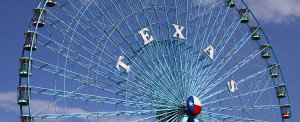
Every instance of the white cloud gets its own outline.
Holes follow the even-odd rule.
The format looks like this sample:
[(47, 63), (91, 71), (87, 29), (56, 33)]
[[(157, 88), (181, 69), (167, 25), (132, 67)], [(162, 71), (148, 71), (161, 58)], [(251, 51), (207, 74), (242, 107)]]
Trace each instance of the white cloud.
[(1, 110), (4, 110), (6, 112), (15, 112), (15, 113), (19, 112), (19, 108), (17, 104), (17, 93), (15, 92), (0, 92), (0, 106)]
[(300, 1), (298, 0), (245, 0), (250, 9), (259, 20), (260, 21), (261, 20), (265, 23), (277, 23), (275, 24), (290, 23), (295, 22), (295, 21), (300, 19)]

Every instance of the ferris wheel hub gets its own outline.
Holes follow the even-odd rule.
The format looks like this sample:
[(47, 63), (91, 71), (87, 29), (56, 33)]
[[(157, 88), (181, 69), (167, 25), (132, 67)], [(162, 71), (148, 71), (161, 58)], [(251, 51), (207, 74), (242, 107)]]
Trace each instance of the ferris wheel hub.
[(200, 114), (202, 107), (200, 100), (196, 97), (194, 96), (190, 96), (187, 100), (186, 104), (187, 106), (188, 112), (190, 115), (197, 116), (199, 114)]

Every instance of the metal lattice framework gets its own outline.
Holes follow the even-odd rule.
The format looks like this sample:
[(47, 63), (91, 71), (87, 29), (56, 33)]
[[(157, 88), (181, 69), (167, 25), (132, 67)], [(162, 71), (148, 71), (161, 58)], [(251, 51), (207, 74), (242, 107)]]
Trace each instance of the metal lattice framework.
[[(186, 121), (189, 116), (186, 112), (186, 101), (189, 96), (197, 96), (202, 104), (202, 112), (195, 117), (195, 121), (293, 121), (289, 98), (284, 79), (274, 52), (265, 33), (251, 11), (243, 0), (106, 0), (41, 0), (25, 35), (25, 42), (22, 57), (30, 57), (20, 59), (20, 80), (19, 84), (24, 90), (19, 90), (18, 101), (20, 107), (21, 119), (29, 121), (35, 120), (76, 121)], [(291, 119), (283, 119), (284, 114), (288, 115)], [(280, 93), (278, 85), (282, 83)]]

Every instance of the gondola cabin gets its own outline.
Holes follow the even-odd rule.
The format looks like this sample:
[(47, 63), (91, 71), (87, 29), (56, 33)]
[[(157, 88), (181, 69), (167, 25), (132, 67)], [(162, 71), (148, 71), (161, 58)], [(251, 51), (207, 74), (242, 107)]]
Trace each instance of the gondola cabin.
[(278, 84), (276, 88), (276, 93), (278, 98), (282, 98), (286, 97), (286, 88), (285, 84)]
[(18, 99), (17, 103), (22, 106), (27, 106), (29, 103), (29, 96), (28, 92), (30, 92), (30, 88), (29, 88), (26, 86), (19, 86), (18, 89), (18, 94), (17, 99)]
[(19, 59), (20, 63), (19, 76), (23, 77), (27, 77), (29, 73), (29, 76), (31, 76), (31, 67), (29, 72), (29, 62), (33, 62), (27, 57), (23, 57)]
[(44, 2), (45, 2), (47, 7), (54, 7), (56, 4), (56, 0), (44, 0)]
[(259, 26), (252, 26), (250, 29), (250, 30), (252, 33), (252, 40), (257, 40), (261, 39), (261, 30)]
[(24, 33), (25, 42), (24, 45), (24, 49), (28, 51), (30, 51), (31, 50), (31, 46), (32, 44), (32, 51), (35, 51), (36, 50), (37, 38), (37, 34), (32, 31), (28, 31)]
[(247, 8), (243, 8), (239, 10), (239, 14), (241, 21), (241, 23), (248, 23), (249, 21), (249, 12)]
[(41, 9), (43, 8), (36, 8), (34, 9), (33, 10), (33, 26), (44, 27), (45, 25), (46, 11), (46, 10)]
[(32, 117), (29, 115), (21, 115), (20, 118), (21, 122), (32, 122)]
[(268, 44), (264, 44), (260, 46), (261, 51), (262, 49), (261, 57), (265, 59), (267, 59), (271, 57), (271, 46)]
[(236, 0), (226, 0), (226, 6), (230, 6), (228, 7), (232, 8), (236, 6)]
[(280, 105), (282, 119), (288, 119), (292, 116), (291, 115), (290, 105), (282, 105), (281, 107)]
[(269, 66), (270, 70), (270, 74), (271, 78), (275, 78), (279, 77), (279, 68), (278, 64), (270, 64)]

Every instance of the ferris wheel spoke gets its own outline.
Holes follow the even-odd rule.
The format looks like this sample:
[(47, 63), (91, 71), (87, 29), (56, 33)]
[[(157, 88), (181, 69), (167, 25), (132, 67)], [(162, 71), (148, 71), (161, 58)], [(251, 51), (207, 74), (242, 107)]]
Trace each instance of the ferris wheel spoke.
[[(147, 62), (142, 56), (138, 55), (138, 56), (141, 60), (152, 73), (154, 73), (154, 74), (162, 84), (166, 89), (167, 87), (167, 90), (171, 92), (174, 97), (174, 98), (178, 100), (178, 99), (174, 93), (169, 87), (169, 85), (168, 87), (164, 81), (162, 81), (162, 79), (160, 77), (148, 63), (147, 65)], [(124, 39), (125, 41), (126, 39), (127, 44), (130, 45), (129, 41), (125, 38), (121, 31), (119, 31), (116, 27), (117, 32), (119, 32), (119, 33)], [(133, 50), (136, 54), (136, 51), (131, 47), (133, 46), (130, 47), (132, 51)]]
[[(169, 118), (175, 117), (170, 115), (175, 115), (176, 117), (176, 109), (175, 111), (171, 110), (170, 111), (164, 112), (163, 113), (152, 116), (146, 117), (136, 120), (132, 121), (134, 122), (138, 122), (147, 120), (156, 118), (157, 120), (164, 121), (170, 121), (171, 119)], [(159, 112), (161, 111), (157, 111), (155, 112)]]
[(225, 121), (223, 120), (230, 121), (256, 121), (261, 122), (265, 122), (268, 120), (259, 120), (251, 118), (242, 117), (234, 116), (223, 114), (208, 112), (207, 112), (202, 116), (207, 116), (209, 118), (218, 118), (220, 120)]
[[(216, 36), (224, 22), (224, 20), (226, 16), (229, 9), (227, 7), (227, 10), (225, 11), (223, 15), (221, 15), (219, 14), (223, 11), (219, 11), (219, 13), (216, 19), (215, 20), (214, 24), (213, 24), (212, 28), (217, 27), (217, 30), (213, 32), (216, 33), (214, 37), (213, 38), (212, 44), (213, 43), (217, 36)], [(207, 64), (207, 58), (204, 62), (197, 66), (199, 66), (198, 68), (204, 67), (205, 64)], [(217, 23), (217, 21), (219, 17), (221, 18), (221, 22)], [(202, 74), (202, 72), (206, 72), (202, 69), (200, 73), (198, 74)], [(213, 30), (211, 30), (208, 36), (209, 37), (212, 31)], [(197, 88), (192, 88), (193, 90)], [(217, 26), (214, 25), (217, 24)], [(206, 37), (202, 38), (205, 39), (205, 38)], [(193, 86), (198, 86), (196, 85), (195, 85)], [(208, 42), (207, 40), (206, 42)], [(197, 73), (196, 71), (195, 73)]]
[[(65, 118), (78, 117), (82, 118), (98, 116), (105, 117), (109, 117), (121, 115), (131, 116), (136, 115), (136, 116), (140, 115), (155, 114), (156, 111), (169, 111), (173, 109), (160, 109), (158, 110), (140, 110), (126, 111), (122, 111), (104, 112), (95, 112), (79, 113), (75, 113), (57, 114), (41, 114), (33, 115), (33, 117), (42, 119), (61, 118)], [(164, 113), (167, 114), (169, 113)]]
[[(82, 77), (86, 79), (91, 79), (88, 82), (80, 80), (81, 79), (76, 79), (76, 77), (74, 76), (69, 76), (62, 73), (60, 74), (56, 72), (53, 71), (53, 70), (42, 68), (42, 70), (50, 72), (54, 74), (62, 76), (66, 78), (73, 79), (71, 80), (77, 81), (86, 85), (91, 85), (89, 86), (95, 87), (102, 90), (116, 94), (118, 94), (124, 97), (126, 97), (126, 95), (121, 95), (120, 92), (124, 91), (128, 91), (128, 90), (118, 87), (115, 86), (107, 83), (105, 82), (100, 82), (102, 83), (100, 87), (99, 86), (99, 85), (92, 84), (91, 82), (95, 81), (94, 80), (93, 78), (90, 78), (86, 76), (80, 74), (74, 73), (76, 72), (69, 71), (65, 69), (64, 71), (66, 71), (70, 73), (71, 74), (77, 74), (77, 75)], [(128, 98), (133, 99), (138, 96), (135, 95), (137, 94), (139, 95), (146, 96), (142, 93), (139, 93), (131, 91), (132, 95), (131, 96), (130, 94)], [(160, 101), (159, 99), (155, 99), (151, 97), (147, 96), (145, 100), (149, 101), (149, 97), (150, 99), (151, 100)], [(114, 88), (119, 89), (121, 90), (117, 90), (117, 91), (110, 88), (108, 88), (108, 86), (112, 86)], [(39, 68), (39, 67), (34, 66), (34, 67)], [(62, 67), (60, 71), (64, 70), (62, 69)], [(50, 64), (47, 65), (51, 66)], [(168, 103), (170, 102), (165, 102)], [(38, 61), (37, 59), (36, 61)], [(52, 67), (54, 67), (53, 65)], [(164, 101), (163, 103), (165, 103)]]
[[(249, 90), (249, 86), (247, 84), (248, 90)], [(237, 59), (234, 57), (234, 53), (233, 56), (235, 60)], [(251, 97), (251, 101), (252, 101), (252, 97)], [(250, 96), (252, 96), (251, 93)], [(250, 39), (248, 38), (247, 40)], [(236, 61), (236, 62), (239, 63)], [(249, 92), (250, 93), (250, 91)], [(238, 65), (239, 65), (239, 64)], [(239, 67), (240, 67), (240, 66)], [(245, 76), (244, 76), (245, 77)], [(246, 83), (247, 83), (247, 82)]]
[[(174, 75), (175, 78), (174, 79), (177, 83), (178, 88), (179, 92), (180, 93), (176, 93), (180, 95), (179, 100), (177, 96), (177, 95), (170, 90), (172, 93), (177, 99), (179, 103), (181, 102), (180, 97), (183, 100), (182, 88), (181, 87), (183, 86), (179, 85), (178, 77), (175, 72), (174, 63), (173, 64), (170, 52), (170, 48), (169, 50), (166, 40), (167, 38), (165, 36), (162, 28), (161, 19), (158, 13), (158, 12), (157, 8), (158, 9), (154, 3), (153, 6), (154, 11), (156, 19), (156, 20), (158, 23), (159, 32), (161, 36), (160, 37), (162, 38), (156, 38), (162, 40), (165, 46), (164, 47), (166, 51), (168, 58), (165, 59), (165, 58), (163, 55), (165, 61), (167, 61), (169, 62), (165, 64), (171, 64), (167, 68), (171, 70), (172, 77)], [(175, 89), (174, 91), (176, 91)]]
[[(263, 69), (259, 71), (258, 71), (255, 73), (251, 75), (250, 75), (247, 77), (238, 81), (237, 80), (237, 84), (239, 84), (245, 82), (246, 82), (246, 80), (252, 79), (259, 75), (266, 73), (269, 69), (270, 68), (267, 68)], [(204, 101), (211, 98), (212, 97), (223, 92), (224, 91), (228, 89), (226, 85), (225, 87), (224, 87), (220, 90), (218, 90), (205, 97), (204, 96), (202, 100)], [(202, 96), (205, 95), (203, 92)]]
[(241, 110), (252, 110), (253, 108), (258, 109), (269, 109), (276, 108), (280, 108), (280, 105), (262, 105), (258, 106), (240, 106), (224, 107), (203, 107), (203, 111), (213, 112), (216, 111), (233, 111), (238, 110), (236, 111)]
[[(179, 89), (176, 94), (180, 94), (181, 98), (184, 99), (184, 93), (182, 92), (184, 89), (183, 80), (178, 79), (181, 78), (177, 72), (177, 71), (181, 70), (182, 67), (183, 67), (182, 60), (183, 57), (179, 57), (177, 58), (177, 50), (175, 50), (173, 49), (183, 50), (185, 51), (179, 51), (178, 53), (183, 54), (186, 50), (179, 46), (179, 41), (181, 40), (173, 39), (169, 40), (171, 41), (169, 46), (171, 55), (173, 55), (173, 64), (171, 58), (170, 56), (170, 58), (171, 66), (173, 70), (172, 71), (170, 74), (173, 74), (172, 77), (173, 84), (171, 85), (178, 87), (173, 89)], [(164, 11), (166, 18), (165, 17), (167, 24), (167, 31), (168, 35), (172, 35), (171, 32), (171, 25), (177, 24), (181, 24), (180, 23), (177, 18), (176, 21), (174, 21), (173, 17), (178, 18), (178, 17), (182, 15), (178, 15), (178, 11), (176, 8), (175, 12), (175, 16), (174, 14), (173, 16), (171, 12), (175, 10), (169, 7), (166, 0), (164, 0), (162, 4), (163, 6), (167, 6), (168, 7), (164, 7)], [(171, 4), (175, 4), (176, 7), (178, 2), (179, 5), (182, 2), (178, 1), (173, 1), (176, 2)], [(185, 25), (186, 29), (188, 32), (187, 24), (186, 26)], [(181, 68), (177, 68), (175, 67), (181, 67)], [(184, 15), (187, 16), (187, 15), (188, 14)], [(183, 55), (178, 55), (181, 56)], [(170, 38), (169, 36), (168, 38)], [(177, 61), (178, 60), (180, 61)]]
[[(216, 75), (210, 75), (208, 74), (213, 74), (217, 72), (223, 68), (234, 55), (245, 43), (248, 39), (244, 39), (246, 35), (245, 35), (243, 39), (240, 40), (241, 45), (240, 43), (240, 45), (236, 45), (236, 47), (231, 50), (230, 53), (228, 53), (225, 57), (221, 57), (224, 59), (222, 60), (217, 64), (213, 70), (209, 72), (209, 71), (212, 67), (213, 65), (214, 67), (214, 62), (211, 66), (210, 64), (207, 69), (208, 71), (205, 72), (204, 77), (203, 79), (210, 79), (214, 76)], [(229, 37), (226, 42), (222, 47), (221, 50), (223, 50), (223, 49), (226, 45), (227, 41), (228, 43)], [(218, 52), (217, 53), (216, 59), (219, 55), (220, 53), (221, 55), (221, 51), (220, 51)], [(207, 84), (208, 83), (205, 83), (210, 81), (208, 80), (207, 81), (203, 83), (203, 84)], [(234, 51), (232, 56), (231, 52)], [(250, 38), (250, 36), (247, 37)], [(201, 75), (200, 73), (199, 75)], [(235, 49), (236, 48), (238, 49)]]
[[(127, 100), (112, 98), (108, 97), (98, 96), (88, 94), (80, 93), (73, 93), (68, 91), (64, 91), (55, 89), (45, 88), (34, 86), (30, 86), (33, 88), (32, 93), (47, 95), (53, 96), (64, 97), (66, 96), (63, 94), (72, 94), (68, 96), (65, 97), (67, 98), (71, 98), (86, 101), (99, 102), (100, 103), (111, 104), (115, 105), (116, 104), (123, 106), (127, 106), (135, 108), (145, 109), (149, 109), (152, 107), (162, 107), (169, 108), (174, 106), (162, 105), (164, 104), (150, 103), (146, 103), (136, 100)], [(97, 101), (96, 100), (97, 98)]]
[[(132, 31), (129, 24), (128, 26), (128, 23), (127, 19), (124, 19), (124, 20), (126, 24), (129, 28), (131, 30), (132, 34), (133, 35), (134, 35), (133, 30)], [(154, 60), (150, 60), (152, 61), (152, 65), (153, 63), (156, 68), (157, 68), (157, 67), (153, 61)], [(119, 32), (124, 32), (120, 30)], [(149, 56), (148, 52), (147, 55)], [(118, 27), (117, 30), (119, 29)], [(135, 38), (137, 39), (137, 37)], [(143, 58), (145, 58), (144, 56)], [(118, 9), (117, 8), (117, 10), (118, 10)], [(120, 12), (120, 14), (121, 14), (121, 13)], [(125, 17), (124, 16), (124, 18), (125, 18)], [(139, 40), (137, 40), (137, 41), (138, 41)], [(141, 46), (141, 45), (140, 44), (140, 46)], [(151, 58), (151, 57), (150, 56), (150, 58)]]
[[(202, 69), (202, 72), (195, 74), (202, 77), (204, 78), (202, 79), (209, 79), (209, 75), (211, 77), (213, 77), (208, 74), (211, 74), (212, 70), (210, 73), (209, 71), (215, 63), (210, 64), (212, 65), (208, 64), (207, 66), (203, 65), (207, 63), (203, 63), (197, 66), (199, 67), (197, 68), (206, 67), (203, 71)], [(220, 51), (215, 52), (217, 53), (216, 58), (217, 60), (217, 58), (221, 53), (223, 49), (226, 45), (227, 42), (228, 44), (228, 42), (230, 38), (230, 37), (227, 39), (224, 38), (226, 37), (221, 38), (226, 40), (226, 42), (222, 42), (225, 44), (222, 45), (220, 44), (222, 44), (221, 41), (220, 41), (218, 45), (222, 46), (221, 47)], [(223, 62), (225, 61), (224, 60), (227, 58), (223, 58), (223, 60), (216, 65), (213, 71), (217, 72), (216, 71), (218, 70), (216, 70), (219, 65), (222, 64), (224, 65), (221, 65), (221, 68), (225, 66), (227, 64)], [(231, 23), (230, 27), (227, 30), (227, 31), (231, 29), (230, 28), (232, 28), (235, 30), (237, 27), (238, 26), (234, 27), (233, 27)], [(200, 89), (196, 87), (195, 87), (194, 89)], [(230, 35), (231, 37), (233, 33), (231, 33)], [(197, 86), (201, 86), (199, 85), (194, 85)], [(245, 39), (246, 34), (244, 37)], [(236, 52), (239, 50), (234, 51)], [(244, 41), (248, 41), (246, 40), (244, 40)], [(242, 40), (244, 39), (240, 40), (242, 41)], [(229, 56), (229, 53), (228, 54)], [(207, 59), (206, 60), (207, 62)], [(205, 85), (205, 82), (204, 83)]]
[[(220, 8), (220, 3), (211, 2), (214, 4), (208, 6), (211, 6), (211, 9), (208, 8), (209, 16), (208, 14), (207, 19), (206, 21), (202, 21), (202, 24), (201, 24), (205, 29), (203, 36), (204, 35), (201, 41), (201, 48), (206, 48), (205, 46), (210, 43), (210, 44), (214, 44), (213, 43), (215, 39), (211, 40), (209, 40), (212, 36), (216, 37), (218, 34), (219, 29), (223, 23), (224, 17), (226, 16), (229, 9), (225, 9), (227, 10), (224, 12), (222, 12), (223, 10), (218, 11), (218, 15), (217, 13), (216, 18), (212, 18), (216, 16), (212, 16), (213, 12), (212, 12), (214, 8), (219, 6)], [(205, 15), (206, 11), (203, 11), (204, 15), (203, 13), (202, 18)], [(214, 24), (210, 25), (212, 21), (213, 23)], [(214, 28), (217, 28), (215, 31)], [(206, 10), (206, 6), (207, 6), (206, 4), (205, 8)], [(208, 35), (207, 33), (208, 31)], [(219, 19), (221, 20), (218, 20)], [(221, 22), (218, 22), (219, 21)]]
[[(232, 109), (232, 107), (224, 107), (226, 110), (222, 109), (223, 110), (219, 110), (219, 109), (218, 107), (215, 111), (214, 109), (215, 112), (219, 111), (223, 112), (221, 113), (228, 111), (242, 110), (243, 114), (243, 118), (245, 118), (244, 113), (249, 117), (252, 119), (258, 120), (254, 118), (258, 118), (259, 117), (255, 116), (255, 113), (252, 118), (246, 111), (248, 110), (252, 110), (254, 109), (264, 118), (261, 118), (269, 122), (269, 120), (265, 117), (267, 116), (263, 115), (261, 111), (264, 110), (272, 109), (281, 107), (277, 105), (278, 106), (272, 105), (262, 105), (260, 106), (245, 106), (233, 107), (235, 109)], [(236, 109), (238, 108), (243, 108), (241, 109)], [(240, 114), (239, 116), (241, 116)]]
[[(233, 35), (235, 30), (238, 29), (238, 25), (241, 23), (236, 23), (236, 26), (234, 23), (230, 24), (230, 26), (224, 31), (226, 31), (224, 35), (222, 36), (224, 37), (220, 37), (220, 35), (218, 34), (220, 30), (220, 27), (226, 23), (223, 22), (225, 22), (224, 20), (228, 12), (228, 9), (226, 9), (226, 12), (225, 12), (221, 22), (218, 22), (220, 23), (211, 27), (206, 24), (208, 29), (209, 28), (211, 29), (209, 34), (214, 33), (214, 42), (216, 38), (217, 37), (221, 38), (222, 42), (221, 40), (216, 46), (216, 48), (220, 48), (215, 57), (217, 58), (220, 54), (223, 49), (230, 39), (232, 35)], [(236, 18), (233, 20), (231, 21), (237, 21), (238, 19), (238, 17), (234, 17)], [(213, 29), (215, 26), (219, 28), (218, 30), (217, 28), (217, 31)], [(215, 25), (217, 22), (217, 18), (214, 23)], [(224, 41), (225, 39), (225, 43)], [(229, 32), (230, 31), (232, 32)]]
[(178, 117), (177, 113), (178, 115), (178, 110), (173, 110), (171, 111), (165, 112), (161, 114), (155, 115), (157, 116), (152, 116), (150, 117), (137, 120), (135, 121), (142, 121), (152, 118), (157, 118), (158, 121), (169, 121), (169, 122), (173, 120), (173, 121), (176, 120), (177, 116)]
[[(199, 26), (199, 23), (200, 19), (196, 19), (195, 15), (191, 15), (194, 13), (185, 13), (185, 26), (187, 31), (186, 32), (186, 36), (190, 35), (188, 34), (191, 33), (195, 33), (194, 38), (191, 38), (191, 43), (193, 44), (189, 47), (186, 48), (192, 48), (190, 51), (190, 49), (185, 52), (187, 53), (182, 54), (185, 58), (184, 62), (181, 62), (181, 64), (185, 64), (185, 66), (183, 70), (187, 72), (187, 74), (191, 74), (193, 62), (194, 57), (195, 57), (193, 52), (195, 52), (196, 44), (196, 38), (198, 34), (198, 32), (202, 34), (202, 32), (198, 30), (201, 26), (201, 22)], [(182, 81), (186, 81), (182, 83), (184, 88), (184, 97), (188, 97), (187, 96), (189, 92), (190, 84), (190, 75), (188, 75), (186, 76), (187, 82), (186, 80), (182, 80)], [(190, 8), (188, 1), (186, 4), (186, 10), (183, 9), (185, 8), (181, 8), (185, 11), (188, 11), (196, 8), (194, 6), (194, 1), (192, 1), (192, 4)], [(196, 20), (196, 23), (192, 23), (194, 24), (190, 23), (193, 21)], [(177, 6), (181, 6), (176, 4), (176, 8), (180, 8)], [(195, 19), (189, 20), (192, 17)], [(193, 28), (196, 31), (192, 31)], [(186, 54), (190, 54), (193, 56), (188, 55)], [(179, 21), (179, 19), (175, 19), (178, 21)], [(197, 26), (193, 26), (193, 24), (195, 25)], [(177, 11), (176, 13), (178, 13)], [(191, 29), (190, 27), (191, 25)], [(190, 32), (188, 32), (189, 30)], [(197, 17), (197, 14), (196, 15)], [(201, 36), (200, 37), (201, 39)]]
[[(197, 29), (201, 30), (199, 29), (203, 26), (204, 27), (206, 22), (206, 24), (209, 24), (210, 20), (209, 22), (212, 12), (207, 16), (209, 16), (207, 20), (206, 21), (202, 21), (200, 20), (202, 23), (203, 24), (200, 24), (199, 28), (196, 28), (195, 31), (197, 31)], [(201, 64), (203, 61), (199, 63), (198, 62), (198, 61), (202, 61), (200, 59), (201, 53), (199, 53), (198, 56), (199, 57), (195, 59), (198, 59), (196, 63), (196, 67), (197, 67), (198, 64), (198, 67), (200, 63)], [(207, 32), (205, 29), (204, 34), (200, 31), (198, 32), (201, 33), (201, 34), (200, 37), (199, 37), (201, 41), (201, 38), (205, 38), (205, 35), (206, 31)], [(204, 18), (206, 11), (206, 4), (205, 7), (203, 11), (202, 18)], [(205, 46), (203, 44), (203, 40), (200, 45), (200, 48), (204, 48), (201, 46)], [(196, 17), (194, 18), (198, 20), (201, 18)], [(197, 52), (201, 52), (199, 51), (196, 52), (191, 54), (196, 54)], [(212, 5), (212, 7), (211, 10), (213, 7)], [(200, 6), (199, 9), (200, 11)], [(209, 8), (208, 11), (210, 10)], [(204, 36), (201, 36), (202, 35), (204, 35)], [(198, 69), (198, 68), (194, 68), (197, 69)], [(191, 72), (190, 75), (192, 74)]]
[[(93, 0), (89, 1), (86, 1), (85, 5), (84, 6), (80, 6), (83, 8), (79, 9), (70, 1), (69, 2), (75, 10), (76, 11), (82, 15), (80, 16), (85, 16), (83, 11), (82, 13), (81, 10), (81, 9), (85, 8), (86, 11), (91, 5), (92, 4), (92, 7), (93, 6), (97, 6), (94, 8), (98, 8), (95, 10), (99, 10), (101, 14), (105, 16), (106, 21), (104, 21), (111, 24), (109, 25), (113, 25), (112, 21), (113, 22), (114, 22), (113, 19), (112, 15), (111, 17), (109, 13), (106, 9), (104, 10), (103, 10), (98, 6), (100, 5), (105, 8), (106, 8), (104, 4), (102, 3), (104, 2), (98, 1), (100, 3), (98, 4)], [(94, 19), (97, 21), (99, 21), (99, 19)], [(80, 2), (82, 2), (81, 0)], [(93, 5), (92, 3), (94, 3)]]
[[(243, 38), (241, 39), (239, 43), (241, 44), (237, 44), (225, 57), (223, 61), (222, 59), (222, 61), (217, 65), (216, 66), (211, 72), (207, 72), (206, 74), (206, 78), (208, 76), (210, 76), (208, 75), (207, 74), (212, 74), (218, 71), (228, 63), (229, 62), (225, 63), (224, 64), (224, 60), (227, 59), (229, 58), (230, 59), (237, 53), (235, 52), (238, 52), (241, 48), (249, 39), (251, 35), (249, 34), (245, 34)], [(218, 69), (217, 67), (221, 64), (222, 64), (220, 68)], [(207, 78), (210, 78), (214, 76), (211, 75), (209, 75), (211, 76)], [(222, 47), (224, 48), (226, 44)], [(219, 52), (217, 55), (218, 55), (221, 53)], [(229, 39), (230, 38), (226, 39), (229, 40)], [(213, 65), (209, 66), (212, 67), (212, 66)], [(226, 60), (228, 61), (230, 60), (228, 60)], [(234, 54), (231, 54), (232, 53)]]
[(225, 98), (224, 98), (210, 102), (207, 102), (202, 105), (208, 105), (214, 103), (216, 103), (222, 101), (229, 100), (235, 98), (246, 96), (251, 95), (249, 94), (254, 94), (259, 93), (263, 91), (270, 90), (276, 88), (276, 86), (269, 86), (271, 87), (267, 87), (262, 89), (255, 90), (250, 92), (247, 91), (246, 93), (241, 93), (238, 95)]
[[(200, 92), (205, 88), (216, 75), (230, 60), (235, 54), (245, 43), (248, 39), (244, 39), (242, 40), (241, 41), (242, 44), (232, 49), (230, 52), (233, 52), (233, 54), (229, 53), (224, 57), (224, 59), (217, 65), (221, 64), (221, 67), (217, 69), (218, 68), (214, 68), (217, 70), (214, 70), (210, 73), (216, 73), (213, 76), (209, 77), (208, 81), (207, 79), (204, 85), (205, 87), (203, 87), (202, 86), (201, 91), (198, 91), (197, 95)], [(224, 73), (224, 75), (222, 76), (224, 76), (228, 75), (226, 76), (228, 77), (232, 71), (235, 71), (241, 67), (245, 64), (251, 59), (253, 58), (261, 52), (262, 51), (255, 51), (257, 52), (253, 52), (249, 57), (249, 59), (246, 59), (242, 61), (237, 65), (231, 70), (226, 73)], [(216, 80), (215, 83), (217, 82), (219, 83), (215, 84), (213, 83), (208, 86), (209, 89), (211, 86), (215, 86), (220, 83), (220, 80)], [(220, 77), (219, 79), (223, 78), (224, 77)], [(247, 37), (250, 38), (250, 37), (251, 36)], [(208, 91), (207, 89), (206, 91)]]

